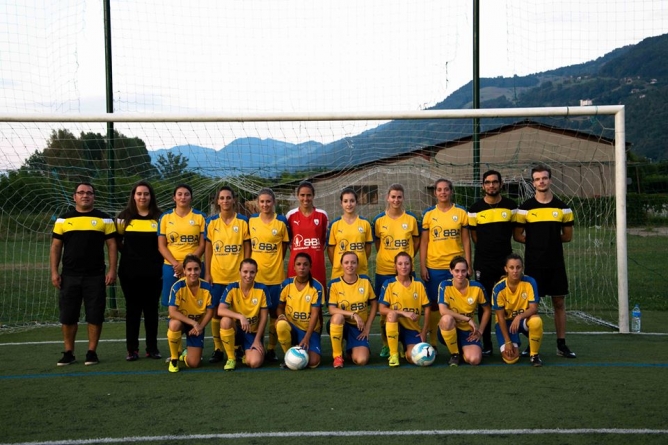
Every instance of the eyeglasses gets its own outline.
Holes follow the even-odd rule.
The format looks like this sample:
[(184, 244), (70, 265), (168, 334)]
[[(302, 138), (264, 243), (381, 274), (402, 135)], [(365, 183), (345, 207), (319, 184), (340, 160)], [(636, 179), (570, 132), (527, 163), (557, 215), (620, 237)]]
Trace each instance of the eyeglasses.
[(76, 194), (80, 196), (93, 196), (94, 194), (94, 192), (86, 191), (77, 191)]
[(486, 185), (498, 185), (500, 182), (498, 180), (494, 180), (492, 181), (484, 181), (483, 184)]

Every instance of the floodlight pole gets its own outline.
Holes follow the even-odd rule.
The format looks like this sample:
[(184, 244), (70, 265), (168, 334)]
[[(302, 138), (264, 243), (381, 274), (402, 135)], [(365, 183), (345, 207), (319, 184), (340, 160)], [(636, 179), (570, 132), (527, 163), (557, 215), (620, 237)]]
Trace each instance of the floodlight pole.
[[(113, 107), (112, 57), (111, 21), (110, 14), (110, 0), (104, 0), (104, 24), (105, 46), (105, 67), (106, 89), (106, 112), (110, 114), (114, 112)], [(107, 121), (107, 135), (106, 140), (108, 173), (107, 178), (109, 190), (108, 195), (110, 207), (115, 205), (114, 150), (114, 123), (111, 121)], [(116, 293), (116, 289), (114, 284), (109, 287), (109, 307), (113, 310), (117, 310)]]
[[(473, 90), (473, 109), (480, 109), (480, 104), (479, 52), (480, 33), (479, 24), (479, 0), (473, 0), (473, 78), (472, 82)], [(473, 151), (473, 183), (477, 184), (480, 179), (480, 121), (478, 117), (473, 117), (473, 137), (472, 141)], [(480, 187), (474, 187), (474, 201), (480, 197)]]

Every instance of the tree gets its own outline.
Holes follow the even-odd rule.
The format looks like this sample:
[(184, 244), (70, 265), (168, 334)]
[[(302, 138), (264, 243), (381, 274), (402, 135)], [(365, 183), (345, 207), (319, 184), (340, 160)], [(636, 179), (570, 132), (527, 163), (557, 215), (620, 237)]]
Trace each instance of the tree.
[(156, 161), (159, 174), (164, 179), (172, 179), (186, 176), (188, 165), (188, 161), (186, 157), (181, 154), (175, 154), (167, 151), (166, 156), (161, 154)]

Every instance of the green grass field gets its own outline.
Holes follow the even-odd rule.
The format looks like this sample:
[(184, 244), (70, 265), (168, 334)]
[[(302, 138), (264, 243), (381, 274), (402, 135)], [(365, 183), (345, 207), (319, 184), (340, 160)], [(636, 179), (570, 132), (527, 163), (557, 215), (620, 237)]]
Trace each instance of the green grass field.
[[(448, 368), (445, 348), (433, 367), (420, 368), (406, 364), (392, 369), (378, 356), (380, 338), (372, 336), (373, 360), (366, 368), (347, 364), (343, 370), (332, 369), (329, 338), (323, 336), (323, 363), (319, 369), (294, 372), (270, 364), (254, 371), (241, 366), (235, 372), (223, 372), (222, 363), (170, 374), (163, 360), (142, 359), (133, 363), (125, 362), (124, 323), (107, 323), (98, 352), (102, 363), (91, 367), (83, 366), (85, 343), (77, 343), (78, 364), (56, 368), (62, 346), (59, 328), (49, 327), (0, 336), (0, 390), (3, 395), (0, 411), (3, 427), (2, 443), (187, 443), (210, 444), (229, 441), (240, 444), (339, 443), (368, 444), (441, 443), (588, 444), (667, 443), (668, 433), (665, 421), (668, 361), (668, 343), (665, 336), (577, 333), (591, 327), (570, 323), (569, 343), (579, 358), (572, 360), (556, 357), (552, 319), (545, 319), (546, 334), (541, 351), (545, 366), (533, 369), (525, 358), (513, 366), (504, 365), (497, 353), (477, 367)], [(656, 324), (667, 325), (668, 313), (650, 313)], [(165, 338), (160, 341), (161, 352), (168, 353)], [(211, 353), (211, 339), (207, 339), (205, 357)], [(85, 340), (84, 325), (78, 339)]]

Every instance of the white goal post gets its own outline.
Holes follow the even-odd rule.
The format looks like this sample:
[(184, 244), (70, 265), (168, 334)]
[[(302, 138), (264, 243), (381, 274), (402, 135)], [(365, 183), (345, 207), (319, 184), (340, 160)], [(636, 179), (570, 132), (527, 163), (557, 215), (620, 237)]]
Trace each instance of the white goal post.
[[(10, 134), (16, 133), (14, 125), (20, 126), (25, 135), (41, 123), (62, 124), (103, 123), (112, 122), (116, 124), (164, 124), (189, 125), (230, 123), (245, 125), (264, 123), (299, 122), (305, 127), (320, 122), (332, 122), (341, 121), (350, 122), (371, 121), (380, 124), (392, 121), (415, 121), (450, 119), (524, 119), (552, 117), (570, 119), (585, 117), (614, 117), (614, 191), (609, 189), (609, 196), (614, 195), (615, 221), (609, 224), (614, 226), (614, 244), (616, 248), (616, 261), (618, 328), (621, 333), (629, 333), (626, 216), (626, 151), (624, 106), (588, 106), (584, 107), (564, 107), (458, 110), (436, 110), (380, 112), (324, 113), (236, 113), (196, 114), (47, 114), (0, 114), (0, 125), (9, 126), (0, 133), (3, 137), (1, 149), (5, 153), (13, 143)], [(455, 184), (478, 185), (480, 180), (469, 175), (467, 179), (462, 179)], [(342, 189), (338, 183), (328, 192), (332, 197)], [(326, 171), (321, 177), (327, 177)], [(376, 193), (385, 193), (382, 189)], [(349, 169), (358, 168), (353, 165)]]

